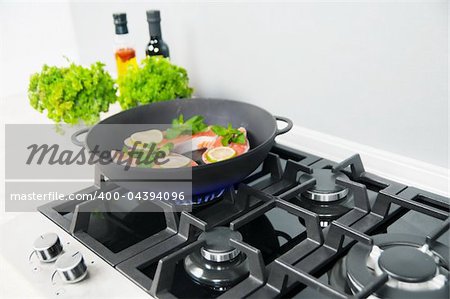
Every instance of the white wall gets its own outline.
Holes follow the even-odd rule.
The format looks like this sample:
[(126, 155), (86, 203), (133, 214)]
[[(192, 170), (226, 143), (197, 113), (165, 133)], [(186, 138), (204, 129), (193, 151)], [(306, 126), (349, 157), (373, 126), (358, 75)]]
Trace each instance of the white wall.
[[(170, 45), (172, 60), (188, 69), (192, 84), (199, 96), (224, 97), (249, 101), (264, 107), (276, 114), (292, 117), (295, 124), (448, 168), (448, 23), (447, 1), (427, 3), (387, 2), (283, 2), (248, 3), (225, 2), (217, 3), (201, 1), (186, 3), (144, 1), (84, 2), (70, 2), (70, 10), (80, 62), (85, 63), (101, 60), (106, 62), (110, 71), (115, 69), (112, 52), (114, 27), (112, 21), (112, 12), (123, 11), (128, 13), (129, 27), (141, 59), (148, 36), (145, 9), (157, 8), (162, 10), (164, 40)], [(70, 28), (70, 21), (58, 17), (51, 23)]]
[(0, 97), (26, 93), (28, 86), (28, 79), (31, 74), (40, 70), (43, 64), (56, 65), (66, 64), (64, 55), (74, 60), (78, 60), (78, 50), (75, 41), (75, 34), (68, 1), (39, 1), (29, 2), (0, 0)]

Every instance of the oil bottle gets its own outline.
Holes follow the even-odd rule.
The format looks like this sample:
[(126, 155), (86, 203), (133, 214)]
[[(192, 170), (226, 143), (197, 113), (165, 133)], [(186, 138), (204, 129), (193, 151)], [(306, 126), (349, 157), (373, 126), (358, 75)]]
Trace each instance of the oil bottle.
[(118, 77), (119, 77), (125, 74), (128, 68), (132, 66), (135, 67), (137, 66), (136, 56), (136, 52), (134, 48), (131, 43), (127, 25), (127, 18), (125, 13), (114, 13), (113, 16), (115, 27), (115, 61), (116, 59)]

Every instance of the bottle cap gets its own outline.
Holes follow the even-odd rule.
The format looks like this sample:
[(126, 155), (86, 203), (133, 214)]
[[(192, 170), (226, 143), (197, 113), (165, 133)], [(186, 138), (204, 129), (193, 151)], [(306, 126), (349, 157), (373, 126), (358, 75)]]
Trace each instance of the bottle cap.
[(160, 11), (158, 10), (149, 10), (146, 12), (147, 16), (147, 21), (150, 22), (158, 22), (158, 24), (161, 20), (160, 15)]
[(126, 13), (114, 13), (113, 16), (115, 26), (115, 30), (116, 34), (128, 34), (127, 21)]

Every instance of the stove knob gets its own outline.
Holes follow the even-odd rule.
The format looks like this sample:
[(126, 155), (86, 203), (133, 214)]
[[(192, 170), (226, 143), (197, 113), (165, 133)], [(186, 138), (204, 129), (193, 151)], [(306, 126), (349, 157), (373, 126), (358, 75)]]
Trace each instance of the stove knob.
[(34, 242), (34, 251), (41, 262), (51, 262), (55, 260), (61, 253), (63, 249), (59, 237), (54, 233), (46, 233), (37, 238)]
[(83, 256), (80, 252), (76, 251), (77, 252), (69, 252), (65, 253), (58, 258), (55, 264), (56, 271), (64, 282), (69, 283), (74, 283), (82, 280), (87, 274), (87, 267), (84, 260)]

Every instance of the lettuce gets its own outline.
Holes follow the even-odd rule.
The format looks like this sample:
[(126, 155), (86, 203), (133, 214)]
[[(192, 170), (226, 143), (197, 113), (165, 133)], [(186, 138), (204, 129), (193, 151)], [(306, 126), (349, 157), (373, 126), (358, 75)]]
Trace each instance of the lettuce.
[(28, 95), (31, 106), (40, 112), (47, 110), (47, 117), (57, 123), (64, 122), (68, 124), (76, 124), (82, 121), (86, 124), (93, 124), (99, 120), (100, 112), (105, 112), (109, 110), (109, 105), (117, 101), (115, 82), (104, 69), (104, 64), (96, 62), (88, 68), (72, 63), (67, 67), (60, 67), (44, 65), (41, 72), (33, 74), (30, 79), (28, 91)]
[(186, 98), (192, 96), (193, 90), (189, 85), (189, 80), (187, 72), (184, 68), (175, 65), (165, 58), (157, 56), (143, 58), (139, 67), (130, 66), (125, 74), (118, 79), (119, 91), (120, 91), (119, 102), (123, 109), (128, 109), (137, 105), (150, 103), (170, 100), (178, 98)]

